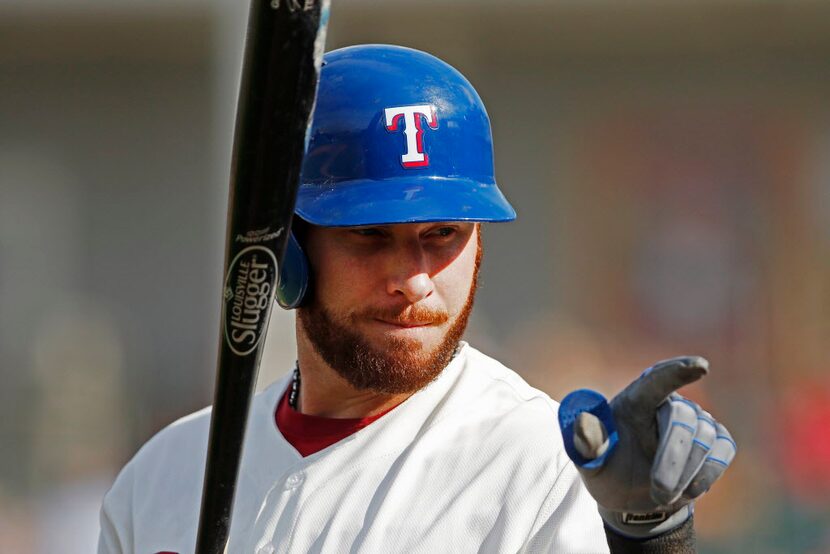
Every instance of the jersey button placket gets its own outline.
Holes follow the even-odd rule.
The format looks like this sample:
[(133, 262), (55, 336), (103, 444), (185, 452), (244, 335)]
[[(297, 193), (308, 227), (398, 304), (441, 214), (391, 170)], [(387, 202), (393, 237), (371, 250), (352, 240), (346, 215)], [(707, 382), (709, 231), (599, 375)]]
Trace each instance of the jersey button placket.
[(286, 479), (283, 488), (287, 491), (291, 490), (299, 486), (304, 480), (303, 474), (292, 474)]
[(271, 554), (277, 552), (290, 552), (287, 542), (290, 538), (297, 514), (296, 497), (298, 487), (305, 481), (305, 475), (301, 472), (286, 475), (282, 480), (275, 483), (265, 499), (256, 523), (252, 540), (256, 541), (250, 551), (260, 554)]

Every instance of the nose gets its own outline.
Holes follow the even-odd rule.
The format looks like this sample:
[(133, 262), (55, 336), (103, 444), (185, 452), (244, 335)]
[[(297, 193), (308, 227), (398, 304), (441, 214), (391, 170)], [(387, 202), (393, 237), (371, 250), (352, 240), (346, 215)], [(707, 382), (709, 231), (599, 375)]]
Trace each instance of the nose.
[(389, 293), (395, 295), (403, 295), (409, 303), (414, 304), (426, 298), (432, 294), (433, 290), (433, 284), (431, 279), (428, 274), (422, 272), (402, 279), (398, 279), (393, 282), (390, 280)]
[(394, 296), (402, 295), (410, 303), (416, 303), (430, 296), (434, 290), (434, 284), (430, 275), (426, 256), (420, 244), (415, 245), (408, 245), (400, 250), (390, 262), (391, 266), (387, 283), (387, 292)]

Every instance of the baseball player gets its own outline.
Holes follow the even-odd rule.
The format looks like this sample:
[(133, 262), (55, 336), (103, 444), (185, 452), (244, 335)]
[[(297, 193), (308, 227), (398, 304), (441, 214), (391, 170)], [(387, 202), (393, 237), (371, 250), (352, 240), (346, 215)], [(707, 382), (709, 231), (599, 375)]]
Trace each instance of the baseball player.
[[(467, 80), (449, 65), (423, 52), (394, 46), (364, 45), (329, 52), (325, 57), (292, 234), (276, 297), (283, 307), (296, 308), (298, 361), (294, 372), (255, 396), (250, 413), (228, 545), (230, 553), (319, 552), (562, 552), (694, 552), (692, 506), (730, 464), (736, 448), (726, 429), (699, 406), (674, 392), (707, 373), (707, 361), (695, 356), (656, 363), (610, 402), (594, 391), (580, 390), (566, 396), (561, 406), (506, 367), (460, 340), (472, 309), (482, 251), (480, 224), (513, 220), (516, 214), (494, 181), (490, 123), (481, 100)], [(99, 554), (194, 552), (210, 414), (206, 409), (175, 422), (149, 441), (123, 469), (103, 503)]]

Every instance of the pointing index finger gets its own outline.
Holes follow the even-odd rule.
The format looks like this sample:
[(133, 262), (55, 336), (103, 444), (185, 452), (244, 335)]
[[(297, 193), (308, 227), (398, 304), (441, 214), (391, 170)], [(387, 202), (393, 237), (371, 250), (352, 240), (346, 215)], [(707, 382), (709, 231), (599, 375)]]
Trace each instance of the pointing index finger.
[(705, 358), (698, 356), (684, 356), (661, 361), (645, 371), (641, 376), (628, 387), (628, 396), (635, 405), (650, 408), (656, 407), (673, 392), (686, 385), (696, 381), (708, 373), (708, 362)]

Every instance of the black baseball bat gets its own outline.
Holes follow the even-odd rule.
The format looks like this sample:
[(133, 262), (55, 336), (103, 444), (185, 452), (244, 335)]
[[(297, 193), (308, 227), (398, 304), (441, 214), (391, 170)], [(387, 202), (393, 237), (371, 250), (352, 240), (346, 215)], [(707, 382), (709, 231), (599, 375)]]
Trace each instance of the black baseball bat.
[(322, 58), (329, 0), (252, 0), (250, 10), (235, 130), (231, 172), (219, 355), (196, 548), (196, 554), (219, 554), (224, 551), (229, 535), (234, 497), (249, 409), (263, 348), (281, 264), (291, 223)]

